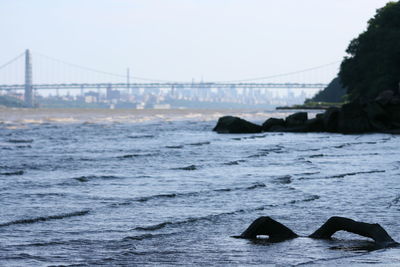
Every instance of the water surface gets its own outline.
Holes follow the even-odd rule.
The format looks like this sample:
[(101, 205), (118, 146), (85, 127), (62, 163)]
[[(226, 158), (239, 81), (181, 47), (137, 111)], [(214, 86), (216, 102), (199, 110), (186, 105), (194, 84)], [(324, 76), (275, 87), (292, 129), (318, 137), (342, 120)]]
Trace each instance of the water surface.
[(235, 114), (261, 124), (269, 116), (282, 117), (286, 112), (258, 111), (211, 111), (177, 110), (163, 111), (73, 110), (39, 110), (1, 109), (0, 114), (0, 199), (1, 203), (0, 224), (0, 266), (54, 266), (177, 265), (236, 265), (367, 264), (400, 264), (399, 249), (372, 250), (374, 245), (370, 240), (351, 234), (337, 233), (331, 241), (300, 238), (273, 244), (264, 241), (254, 242), (229, 237), (239, 234), (258, 216), (270, 216), (286, 225), (302, 236), (310, 234), (332, 215), (345, 216), (358, 220), (380, 223), (396, 241), (400, 240), (399, 220), (400, 190), (400, 140), (398, 136), (384, 134), (350, 135), (319, 133), (272, 133), (233, 135), (219, 135), (211, 131), (218, 117), (227, 114)]

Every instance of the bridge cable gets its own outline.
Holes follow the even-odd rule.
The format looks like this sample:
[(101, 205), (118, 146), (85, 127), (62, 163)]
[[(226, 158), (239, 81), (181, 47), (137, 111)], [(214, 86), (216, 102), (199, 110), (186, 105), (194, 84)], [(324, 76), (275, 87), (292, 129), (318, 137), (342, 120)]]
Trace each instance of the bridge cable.
[(4, 64), (5, 65), (0, 66), (0, 70), (4, 68), (17, 60), (25, 54), (25, 52), (24, 52), (20, 54), (11, 60)]
[[(63, 64), (68, 65), (72, 67), (79, 68), (84, 70), (102, 74), (113, 76), (121, 78), (128, 78), (126, 77), (128, 76), (115, 73), (108, 72), (80, 65), (72, 63), (62, 60), (58, 59), (39, 53), (35, 51), (34, 54), (41, 56), (50, 60), (56, 61)], [(172, 83), (176, 83), (176, 81), (166, 80), (162, 80), (146, 78), (134, 76), (129, 76), (132, 78), (137, 80), (141, 80), (155, 82)]]
[(341, 61), (337, 61), (314, 67), (301, 70), (284, 73), (272, 75), (270, 76), (260, 77), (244, 79), (239, 80), (221, 81), (216, 81), (216, 83), (233, 83), (251, 81), (262, 80), (275, 78), (287, 76), (297, 74), (306, 72), (314, 70), (323, 68), (329, 66), (334, 65), (342, 61), (340, 60)]

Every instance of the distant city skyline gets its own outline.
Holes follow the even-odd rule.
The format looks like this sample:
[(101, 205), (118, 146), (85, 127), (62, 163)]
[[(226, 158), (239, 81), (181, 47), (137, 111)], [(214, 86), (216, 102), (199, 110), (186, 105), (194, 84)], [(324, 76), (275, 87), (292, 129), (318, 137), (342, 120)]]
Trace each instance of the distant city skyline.
[(224, 0), (218, 1), (204, 0), (200, 1), (188, 0), (148, 0), (144, 1), (110, 0), (61, 0), (57, 1), (43, 0), (32, 1), (24, 0), (17, 1), (5, 0), (0, 3), (0, 18), (3, 50), (0, 54), (0, 65), (28, 48), (70, 62), (110, 72), (125, 74), (127, 66), (131, 69), (132, 75), (157, 79), (187, 81), (192, 79), (212, 81), (243, 79), (272, 75), (316, 66), (341, 60), (345, 54), (348, 43), (366, 28), (368, 20), (374, 15), (377, 8), (382, 8), (389, 0), (352, 0), (324, 1), (310, 0), (298, 1)]

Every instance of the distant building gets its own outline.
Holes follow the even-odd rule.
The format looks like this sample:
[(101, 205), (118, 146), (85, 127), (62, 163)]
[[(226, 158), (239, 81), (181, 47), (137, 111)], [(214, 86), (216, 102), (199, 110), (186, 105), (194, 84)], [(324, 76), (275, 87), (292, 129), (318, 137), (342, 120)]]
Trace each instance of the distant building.
[(119, 100), (121, 96), (120, 91), (118, 90), (112, 90), (111, 88), (107, 88), (106, 95), (106, 99), (109, 101), (115, 100)]
[(91, 91), (84, 94), (84, 102), (87, 103), (98, 103), (99, 101), (99, 93), (98, 93)]

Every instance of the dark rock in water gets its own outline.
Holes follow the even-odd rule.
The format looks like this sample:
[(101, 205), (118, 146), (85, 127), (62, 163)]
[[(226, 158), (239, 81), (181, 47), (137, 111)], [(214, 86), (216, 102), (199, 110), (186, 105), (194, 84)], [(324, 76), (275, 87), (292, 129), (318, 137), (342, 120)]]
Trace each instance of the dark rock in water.
[(285, 121), (287, 127), (292, 127), (297, 126), (304, 125), (308, 118), (308, 116), (307, 112), (298, 112), (288, 116)]
[(218, 133), (258, 133), (262, 132), (262, 127), (259, 125), (252, 123), (240, 118), (231, 116), (224, 116), (219, 119), (217, 124), (213, 130), (217, 132)]
[(263, 131), (273, 131), (281, 129), (284, 129), (285, 125), (285, 123), (284, 119), (270, 118), (264, 122), (262, 126)]
[(325, 131), (330, 132), (337, 132), (338, 130), (338, 125), (339, 113), (340, 109), (335, 107), (331, 107), (333, 108), (329, 108), (324, 114), (320, 114), (322, 115), (323, 123)]
[(370, 132), (372, 129), (368, 119), (367, 114), (364, 110), (362, 104), (353, 102), (354, 103), (349, 103), (342, 106), (339, 113), (338, 128), (338, 132), (343, 133), (361, 133)]
[(213, 130), (222, 133), (257, 133), (262, 131), (267, 132), (334, 132), (346, 134), (376, 132), (398, 134), (400, 133), (400, 96), (394, 95), (391, 90), (390, 92), (384, 92), (374, 101), (365, 103), (357, 102), (352, 102), (344, 105), (340, 108), (332, 107), (326, 110), (325, 113), (317, 114), (314, 119), (308, 119), (307, 112), (298, 112), (288, 116), (284, 121), (283, 119), (271, 118), (265, 121), (262, 126), (257, 125), (236, 117), (228, 116), (220, 118), (217, 125)]
[(308, 132), (323, 132), (325, 128), (324, 127), (324, 123), (322, 118), (320, 117), (322, 116), (317, 116), (316, 118), (312, 119), (306, 121), (306, 128)]

